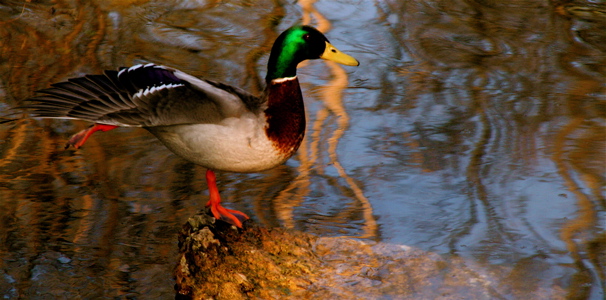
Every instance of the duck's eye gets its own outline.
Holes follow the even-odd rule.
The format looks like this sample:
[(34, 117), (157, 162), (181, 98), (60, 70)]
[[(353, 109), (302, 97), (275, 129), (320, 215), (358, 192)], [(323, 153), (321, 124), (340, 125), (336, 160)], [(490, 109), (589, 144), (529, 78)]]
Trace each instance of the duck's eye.
[(303, 37), (304, 40), (308, 41), (310, 38), (310, 34), (305, 34)]

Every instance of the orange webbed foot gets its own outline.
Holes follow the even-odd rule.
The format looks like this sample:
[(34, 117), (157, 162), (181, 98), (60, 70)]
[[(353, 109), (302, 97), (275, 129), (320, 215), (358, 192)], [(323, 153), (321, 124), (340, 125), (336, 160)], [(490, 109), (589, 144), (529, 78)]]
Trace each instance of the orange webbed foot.
[(247, 215), (239, 211), (225, 208), (221, 205), (221, 201), (217, 186), (216, 185), (216, 177), (214, 171), (208, 169), (206, 173), (207, 184), (209, 190), (210, 198), (206, 206), (210, 208), (214, 218), (218, 220), (222, 220), (238, 227), (238, 228), (242, 228), (242, 222), (250, 218)]
[(210, 208), (214, 218), (218, 220), (221, 220), (234, 225), (239, 228), (242, 228), (242, 222), (250, 218), (247, 215), (239, 211), (225, 208), (219, 204), (215, 205), (209, 202), (206, 206)]

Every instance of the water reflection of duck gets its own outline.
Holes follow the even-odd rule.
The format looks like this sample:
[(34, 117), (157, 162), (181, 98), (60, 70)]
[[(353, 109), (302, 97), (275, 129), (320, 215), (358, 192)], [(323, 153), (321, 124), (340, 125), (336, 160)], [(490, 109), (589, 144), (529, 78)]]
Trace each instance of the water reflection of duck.
[(215, 218), (222, 219), (239, 227), (248, 216), (241, 212), (224, 208), (221, 204), (213, 170), (237, 172), (253, 172), (265, 170), (281, 164), (294, 154), (300, 145), (305, 129), (305, 116), (302, 96), (295, 69), (302, 60), (321, 58), (352, 66), (360, 64), (354, 58), (339, 51), (331, 45), (322, 33), (310, 26), (294, 26), (282, 33), (275, 42), (270, 55), (266, 80), (267, 85), (262, 96), (256, 97), (238, 88), (212, 81), (194, 77), (178, 70), (152, 64), (134, 66), (116, 71), (105, 71), (105, 75), (89, 75), (54, 84), (50, 88), (40, 91), (43, 95), (28, 99), (28, 103), (20, 107), (29, 110), (33, 117), (87, 120), (95, 124), (71, 137), (67, 145), (79, 148), (93, 132), (110, 130), (120, 126), (131, 127), (142, 127), (150, 131), (171, 150), (183, 158), (207, 168), (206, 176), (210, 194), (208, 203)]

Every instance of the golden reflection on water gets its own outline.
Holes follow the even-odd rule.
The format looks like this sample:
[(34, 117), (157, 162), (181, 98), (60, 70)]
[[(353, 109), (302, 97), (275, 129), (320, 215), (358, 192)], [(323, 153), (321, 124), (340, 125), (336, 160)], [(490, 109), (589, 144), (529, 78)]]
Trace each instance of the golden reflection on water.
[[(330, 112), (338, 117), (337, 121), (338, 127), (333, 134), (328, 140), (329, 146), (328, 151), (331, 165), (337, 169), (339, 175), (344, 179), (351, 189), (356, 199), (360, 203), (362, 213), (364, 217), (364, 234), (359, 237), (366, 238), (373, 238), (377, 237), (378, 231), (377, 225), (373, 214), (373, 210), (370, 202), (365, 196), (362, 190), (354, 180), (348, 175), (338, 159), (337, 154), (337, 146), (339, 141), (349, 126), (349, 117), (343, 105), (342, 91), (348, 86), (348, 79), (347, 74), (342, 67), (335, 63), (331, 62), (327, 62), (335, 78), (322, 90), (322, 94), (326, 107), (318, 111), (315, 123), (313, 127), (318, 133), (321, 132), (321, 123), (324, 122)], [(312, 143), (312, 161), (317, 162), (317, 150), (319, 146), (319, 138)], [(349, 214), (354, 214), (361, 210), (352, 204), (353, 211)], [(322, 173), (322, 167), (318, 167), (319, 172)], [(344, 213), (349, 212), (345, 209)]]
[[(602, 164), (588, 165), (586, 159), (604, 159), (606, 144), (606, 127), (598, 123), (590, 116), (594, 112), (575, 108), (576, 113), (556, 134), (554, 138), (554, 149), (553, 158), (559, 174), (564, 180), (566, 187), (577, 201), (578, 211), (575, 217), (565, 222), (562, 227), (561, 237), (575, 261), (575, 265), (582, 271), (572, 280), (576, 291), (570, 293), (569, 298), (582, 299), (590, 296), (591, 290), (586, 283), (591, 280), (591, 273), (598, 273), (602, 280), (606, 282), (605, 267), (606, 260), (602, 258), (604, 254), (604, 232), (601, 237), (597, 228), (604, 228), (604, 224), (600, 224), (597, 215), (600, 210), (606, 208), (606, 201), (603, 194), (606, 183), (604, 175), (606, 171), (606, 166)], [(582, 101), (583, 95), (601, 91), (602, 87), (592, 82), (582, 81), (577, 84), (573, 84), (570, 93), (569, 100), (572, 108)], [(595, 266), (591, 269), (583, 263), (583, 259), (591, 259)], [(592, 247), (592, 244), (602, 245), (599, 247)], [(594, 236), (594, 232), (599, 233)]]

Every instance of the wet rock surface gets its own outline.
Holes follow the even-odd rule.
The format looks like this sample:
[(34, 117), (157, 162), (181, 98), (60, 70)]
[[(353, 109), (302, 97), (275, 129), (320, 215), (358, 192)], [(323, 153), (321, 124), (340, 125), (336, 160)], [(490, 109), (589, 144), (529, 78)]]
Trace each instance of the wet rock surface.
[(312, 284), (314, 275), (320, 267), (320, 262), (311, 249), (316, 238), (308, 234), (294, 232), (283, 229), (267, 229), (250, 221), (246, 221), (242, 230), (222, 222), (215, 223), (212, 217), (202, 214), (190, 218), (179, 235), (179, 255), (178, 264), (175, 271), (177, 299), (243, 299), (256, 298), (267, 299), (289, 297), (301, 297), (309, 293), (308, 289)]
[[(517, 268), (491, 266), (455, 256), (448, 257), (402, 245), (396, 245), (349, 238), (319, 238), (309, 234), (278, 228), (264, 228), (249, 220), (241, 230), (221, 222), (215, 223), (213, 218), (201, 213), (190, 218), (179, 235), (179, 260), (175, 270), (177, 299), (408, 299), (566, 299), (565, 289), (547, 278), (535, 279), (521, 283), (515, 278), (522, 275)], [(526, 266), (534, 269), (547, 268), (549, 263), (541, 258), (528, 260)]]

